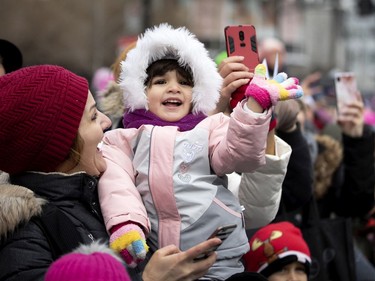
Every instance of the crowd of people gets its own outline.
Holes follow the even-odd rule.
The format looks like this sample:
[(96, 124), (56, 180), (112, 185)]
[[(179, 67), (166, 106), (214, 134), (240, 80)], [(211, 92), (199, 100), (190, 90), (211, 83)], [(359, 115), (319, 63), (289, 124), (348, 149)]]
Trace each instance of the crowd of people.
[[(333, 123), (318, 128), (315, 112), (318, 102), (312, 91), (313, 84), (322, 77), (316, 72), (301, 80), (287, 75), (285, 45), (276, 38), (258, 41), (259, 61), (267, 61), (267, 67), (260, 63), (252, 74), (242, 62), (244, 57), (224, 57), (214, 61), (202, 43), (185, 27), (176, 28), (164, 23), (146, 30), (116, 58), (110, 72), (104, 70), (101, 82), (96, 80), (92, 94), (88, 80), (60, 66), (48, 65), (23, 66), (22, 52), (10, 41), (0, 40), (0, 221), (0, 280), (217, 280), (269, 280), (273, 281), (308, 280), (314, 268), (314, 258), (303, 235), (301, 219), (306, 206), (315, 198), (321, 219), (337, 217), (349, 218), (356, 225), (366, 225), (373, 212), (375, 180), (374, 160), (375, 144), (374, 128), (365, 123), (363, 99), (348, 104), (336, 115)], [(358, 281), (375, 280), (374, 262), (360, 246), (353, 233), (356, 277)], [(234, 231), (224, 238), (209, 238), (215, 228), (234, 224)], [(280, 72), (269, 78), (267, 71), (273, 71), (276, 56)], [(242, 98), (233, 102), (230, 95), (242, 88)], [(336, 134), (329, 132), (328, 127), (333, 127)]]

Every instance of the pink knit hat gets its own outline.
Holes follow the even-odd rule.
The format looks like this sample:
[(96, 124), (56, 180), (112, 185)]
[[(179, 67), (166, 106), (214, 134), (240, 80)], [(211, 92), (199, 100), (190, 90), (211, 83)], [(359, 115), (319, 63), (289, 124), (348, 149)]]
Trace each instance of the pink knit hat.
[(26, 171), (37, 171), (48, 172), (52, 171), (65, 160), (77, 135), (78, 129), (87, 100), (89, 87), (87, 80), (59, 66), (47, 65), (41, 65), (22, 68), (0, 77), (0, 169), (10, 174), (14, 174)]
[(94, 243), (90, 245), (83, 245), (73, 252), (60, 257), (59, 259), (52, 263), (47, 272), (44, 280), (47, 281), (132, 281), (128, 274), (125, 266), (121, 261), (121, 259), (112, 252), (113, 251), (104, 245), (98, 243)]

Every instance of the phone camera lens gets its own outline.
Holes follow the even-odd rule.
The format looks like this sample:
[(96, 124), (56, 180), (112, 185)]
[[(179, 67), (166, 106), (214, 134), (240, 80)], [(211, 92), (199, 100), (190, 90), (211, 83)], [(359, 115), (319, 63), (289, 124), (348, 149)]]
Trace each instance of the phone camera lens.
[(244, 39), (244, 32), (242, 31), (239, 32), (239, 37), (242, 42)]

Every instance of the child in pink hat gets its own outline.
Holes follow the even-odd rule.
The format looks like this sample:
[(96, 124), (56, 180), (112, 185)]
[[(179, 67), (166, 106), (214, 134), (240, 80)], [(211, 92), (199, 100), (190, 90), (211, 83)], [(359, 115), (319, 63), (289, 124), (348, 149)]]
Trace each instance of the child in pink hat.
[(91, 280), (100, 281), (131, 281), (124, 264), (118, 256), (110, 249), (106, 245), (95, 242), (90, 245), (82, 245), (72, 252), (63, 256), (51, 264), (51, 265), (45, 276), (45, 281), (93, 281)]

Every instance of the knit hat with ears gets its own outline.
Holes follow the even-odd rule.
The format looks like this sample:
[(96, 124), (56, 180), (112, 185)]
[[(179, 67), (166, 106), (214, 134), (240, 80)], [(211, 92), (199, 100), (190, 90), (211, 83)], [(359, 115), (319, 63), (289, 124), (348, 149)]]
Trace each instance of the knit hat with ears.
[(48, 172), (55, 171), (55, 168), (65, 160), (69, 153), (77, 134), (79, 126), (87, 100), (89, 88), (87, 80), (59, 66), (47, 65), (25, 67), (0, 77), (0, 169), (10, 174), (15, 174), (26, 171), (35, 171)]
[(272, 223), (258, 230), (250, 240), (250, 251), (244, 255), (243, 260), (244, 258), (245, 269), (248, 271), (257, 272), (267, 277), (278, 271), (288, 264), (295, 262), (299, 262), (305, 266), (305, 267), (308, 276), (311, 262), (311, 255), (307, 244), (303, 238), (300, 229), (289, 222), (280, 222), (278, 223)]
[(132, 281), (128, 274), (125, 267), (120, 258), (105, 245), (98, 243), (100, 242), (95, 242), (90, 245), (83, 245), (79, 247), (74, 251), (63, 256), (51, 264), (47, 272), (44, 281), (116, 281)]
[(220, 95), (220, 91), (222, 84), (222, 79), (217, 70), (215, 62), (209, 56), (209, 54), (202, 43), (190, 32), (184, 27), (174, 28), (168, 24), (164, 23), (158, 26), (148, 29), (138, 39), (135, 48), (129, 51), (126, 59), (121, 63), (122, 71), (120, 77), (120, 84), (124, 91), (124, 103), (132, 112), (136, 109), (148, 109), (147, 98), (144, 84), (147, 78), (146, 70), (150, 64), (156, 61), (172, 55), (178, 62), (181, 67), (187, 66), (192, 70), (194, 84), (193, 91), (193, 113), (202, 113), (208, 115), (215, 107)]

